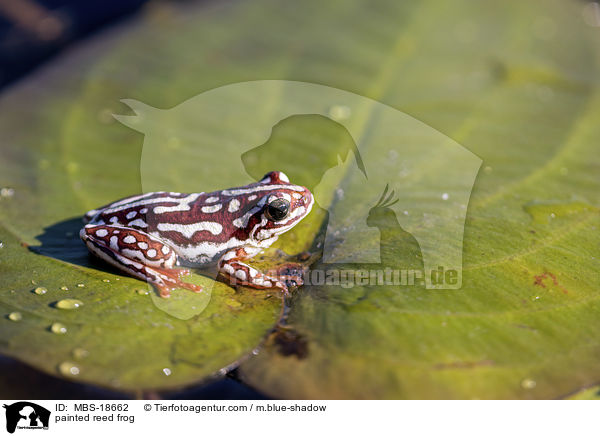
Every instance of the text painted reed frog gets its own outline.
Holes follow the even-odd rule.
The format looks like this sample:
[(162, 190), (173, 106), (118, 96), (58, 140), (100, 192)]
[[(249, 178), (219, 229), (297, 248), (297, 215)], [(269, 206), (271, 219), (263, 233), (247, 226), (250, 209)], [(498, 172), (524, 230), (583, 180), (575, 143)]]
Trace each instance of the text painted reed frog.
[[(154, 192), (125, 198), (89, 212), (83, 217), (86, 224), (79, 235), (92, 253), (130, 275), (147, 281), (155, 286), (163, 297), (170, 297), (170, 291), (176, 288), (185, 288), (197, 292), (203, 290), (200, 286), (182, 281), (179, 277), (189, 274), (189, 270), (173, 267), (180, 265), (195, 267), (217, 262), (219, 272), (230, 279), (232, 283), (260, 289), (280, 288), (287, 295), (288, 287), (282, 279), (266, 275), (242, 262), (257, 254), (277, 240), (278, 236), (292, 228), (310, 212), (314, 201), (311, 193), (307, 188), (292, 184), (284, 173), (275, 171), (267, 174), (259, 182), (240, 187), (207, 193)], [(301, 285), (301, 277), (293, 277), (297, 283)]]

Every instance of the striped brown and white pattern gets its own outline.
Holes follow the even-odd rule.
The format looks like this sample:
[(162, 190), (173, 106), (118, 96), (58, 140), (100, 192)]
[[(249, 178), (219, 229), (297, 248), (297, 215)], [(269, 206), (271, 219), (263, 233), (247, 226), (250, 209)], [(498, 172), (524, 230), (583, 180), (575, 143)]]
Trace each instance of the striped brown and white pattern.
[[(132, 275), (150, 281), (160, 289), (163, 296), (168, 296), (169, 290), (178, 287), (189, 287), (173, 273), (175, 265), (197, 266), (220, 260), (219, 270), (239, 283), (259, 288), (280, 288), (287, 292), (287, 288), (276, 280), (265, 276), (240, 261), (255, 255), (272, 244), (278, 236), (292, 228), (311, 211), (314, 198), (307, 188), (289, 183), (289, 179), (282, 172), (269, 172), (261, 181), (246, 186), (207, 193), (154, 192), (125, 198), (88, 212), (83, 219), (88, 223), (81, 232), (81, 237), (92, 253)], [(268, 204), (276, 199), (285, 199), (290, 205), (288, 214), (279, 221), (270, 220), (265, 212)]]

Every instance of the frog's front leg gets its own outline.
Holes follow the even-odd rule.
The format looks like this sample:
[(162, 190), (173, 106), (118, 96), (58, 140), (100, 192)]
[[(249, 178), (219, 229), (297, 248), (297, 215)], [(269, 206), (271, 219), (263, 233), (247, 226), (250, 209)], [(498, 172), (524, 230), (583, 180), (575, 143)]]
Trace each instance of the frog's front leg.
[(181, 281), (180, 276), (189, 274), (188, 270), (174, 268), (177, 256), (173, 249), (158, 239), (140, 230), (111, 225), (100, 225), (88, 224), (80, 231), (80, 236), (91, 252), (130, 275), (145, 280), (153, 285), (158, 289), (160, 296), (166, 298), (170, 296), (170, 291), (177, 288), (183, 288), (198, 292), (202, 292), (202, 287), (197, 285)]
[(231, 250), (225, 253), (221, 258), (218, 263), (219, 272), (223, 275), (229, 278), (231, 284), (235, 284), (260, 289), (269, 289), (278, 288), (287, 296), (289, 293), (288, 286), (281, 280), (275, 277), (264, 274), (241, 261), (252, 257), (255, 253), (249, 253), (244, 247)]

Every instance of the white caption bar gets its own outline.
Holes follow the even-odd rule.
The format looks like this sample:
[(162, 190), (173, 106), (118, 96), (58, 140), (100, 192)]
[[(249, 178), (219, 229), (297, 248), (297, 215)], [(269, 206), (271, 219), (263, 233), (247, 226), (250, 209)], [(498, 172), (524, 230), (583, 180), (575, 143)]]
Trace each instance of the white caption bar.
[(4, 400), (3, 424), (9, 432), (19, 436), (32, 435), (89, 435), (126, 434), (130, 435), (207, 434), (226, 432), (244, 435), (286, 435), (337, 434), (349, 432), (350, 434), (467, 435), (546, 434), (544, 435), (586, 433), (597, 426), (595, 422), (597, 403), (590, 401), (336, 401), (280, 401), (276, 400), (252, 401), (182, 401), (175, 400), (82, 401)]

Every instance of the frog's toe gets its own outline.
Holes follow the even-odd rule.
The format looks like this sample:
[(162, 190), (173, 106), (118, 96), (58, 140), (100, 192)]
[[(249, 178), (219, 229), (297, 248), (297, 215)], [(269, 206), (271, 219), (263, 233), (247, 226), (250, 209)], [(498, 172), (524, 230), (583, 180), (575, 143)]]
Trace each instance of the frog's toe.
[(186, 282), (179, 280), (175, 280), (175, 284), (174, 287), (177, 288), (181, 288), (189, 290), (194, 292), (195, 293), (199, 293), (203, 292), (203, 287), (192, 283)]
[(156, 287), (161, 298), (170, 298), (171, 296), (171, 289), (165, 286), (160, 286), (156, 284), (153, 285)]
[(192, 286), (191, 290), (196, 293), (199, 293), (203, 292), (203, 287), (198, 285), (191, 284), (187, 283)]
[(286, 264), (279, 267), (271, 273), (275, 276), (281, 281), (285, 283), (286, 287), (292, 288), (301, 287), (304, 283), (303, 277), (306, 271), (306, 267), (300, 264), (290, 263), (291, 264)]
[(180, 278), (181, 277), (185, 276), (189, 276), (191, 275), (191, 271), (189, 269), (185, 268), (181, 268), (179, 269), (178, 269)]
[(288, 297), (291, 295), (288, 288), (287, 284), (283, 282), (281, 282), (275, 286), (281, 290), (284, 297)]

